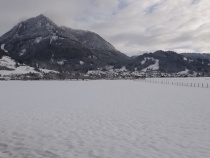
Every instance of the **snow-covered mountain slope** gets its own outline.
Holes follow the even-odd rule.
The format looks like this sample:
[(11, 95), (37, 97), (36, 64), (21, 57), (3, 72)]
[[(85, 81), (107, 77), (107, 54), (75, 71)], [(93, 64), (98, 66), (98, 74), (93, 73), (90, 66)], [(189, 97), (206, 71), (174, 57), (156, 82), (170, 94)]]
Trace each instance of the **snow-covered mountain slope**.
[(3, 56), (0, 60), (0, 75), (2, 76), (9, 75), (22, 74), (33, 73), (37, 73), (39, 72), (35, 71), (33, 67), (30, 67), (26, 65), (21, 65), (18, 63), (14, 61), (14, 60), (7, 56)]
[(156, 59), (154, 64), (150, 65), (142, 70), (142, 71), (153, 70), (159, 70), (159, 60)]
[(107, 42), (101, 37), (97, 34), (93, 32), (81, 30), (78, 30), (65, 27), (61, 27), (61, 34), (65, 36), (66, 35), (75, 37), (76, 40), (81, 42), (83, 46), (87, 47), (94, 50), (94, 49), (110, 51), (117, 51), (111, 44)]
[[(1, 37), (0, 36), (0, 41), (1, 49), (5, 52), (10, 52), (9, 56), (21, 63), (24, 63), (31, 66), (39, 65), (39, 67), (44, 68), (52, 69), (62, 71), (83, 70), (96, 69), (105, 65), (114, 64), (124, 60), (128, 59), (128, 57), (115, 49), (111, 44), (106, 41), (101, 37), (95, 33), (89, 31), (77, 30), (69, 28), (63, 27), (59, 27), (49, 19), (42, 15), (37, 16), (37, 17), (29, 19), (25, 21), (21, 22), (8, 32)], [(57, 63), (60, 61), (65, 61), (62, 65)], [(81, 60), (86, 64), (79, 64)]]
[(44, 73), (54, 72), (56, 71), (41, 69), (38, 70), (40, 71), (36, 71), (34, 68), (24, 64), (21, 64), (12, 59), (8, 56), (3, 56), (0, 60), (0, 76), (4, 77), (5, 76), (17, 75), (21, 75), (31, 73), (39, 74)]
[(202, 59), (206, 59), (210, 60), (210, 54), (203, 53), (205, 54), (197, 53), (182, 53), (182, 55), (188, 58), (195, 59), (199, 58)]
[[(210, 60), (203, 58), (204, 59), (196, 58), (192, 58), (184, 56), (181, 54), (177, 54), (176, 52), (168, 51), (157, 51), (153, 53), (146, 53), (144, 54), (131, 59), (130, 63), (125, 66), (129, 69), (136, 69), (144, 71), (149, 70), (157, 70), (161, 72), (171, 73), (186, 72), (203, 72), (207, 73), (210, 72)], [(187, 69), (189, 71), (184, 71)]]

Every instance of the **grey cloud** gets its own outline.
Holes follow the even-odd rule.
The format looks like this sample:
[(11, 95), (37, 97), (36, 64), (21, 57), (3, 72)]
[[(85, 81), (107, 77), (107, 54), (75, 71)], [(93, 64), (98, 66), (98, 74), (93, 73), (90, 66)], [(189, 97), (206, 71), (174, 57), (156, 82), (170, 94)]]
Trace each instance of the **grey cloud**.
[(0, 36), (20, 21), (32, 17), (42, 14), (47, 16), (59, 25), (64, 25), (73, 28), (88, 30), (96, 32), (115, 46), (119, 50), (129, 55), (141, 52), (151, 51), (158, 49), (162, 49), (166, 50), (173, 49), (180, 52), (185, 51), (193, 51), (210, 52), (210, 37), (208, 36), (210, 32), (210, 20), (209, 16), (210, 4), (210, 0), (177, 0), (175, 1), (167, 0), (89, 0), (35, 0), (0, 0), (0, 8), (1, 12), (0, 17)]

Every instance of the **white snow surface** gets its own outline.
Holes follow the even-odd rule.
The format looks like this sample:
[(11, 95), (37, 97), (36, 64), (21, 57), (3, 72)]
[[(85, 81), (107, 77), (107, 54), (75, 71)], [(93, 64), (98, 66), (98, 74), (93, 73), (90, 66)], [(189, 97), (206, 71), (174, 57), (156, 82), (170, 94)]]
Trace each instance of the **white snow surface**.
[(120, 72), (125, 71), (127, 71), (126, 67), (124, 65), (122, 68), (118, 69)]
[(61, 60), (56, 62), (58, 63), (57, 64), (61, 65), (65, 65), (64, 64), (66, 60)]
[(30, 73), (38, 73), (38, 72), (34, 70), (34, 68), (27, 66), (21, 66), (17, 67), (14, 71), (3, 70), (0, 70), (0, 74), (3, 76), (7, 76), (10, 75), (8, 76), (12, 75), (25, 74), (32, 72)]
[(41, 42), (43, 38), (42, 37), (38, 37), (35, 39), (35, 43), (40, 43)]
[(155, 64), (151, 65), (141, 71), (147, 71), (148, 69), (155, 70), (159, 70), (159, 60), (155, 59)]
[(80, 63), (80, 65), (84, 65), (84, 62), (83, 61), (79, 61)]
[[(18, 64), (21, 66), (16, 67), (16, 62), (14, 60), (7, 56), (3, 56), (1, 60), (0, 58), (0, 66), (10, 68), (8, 69), (13, 69), (11, 70), (0, 70), (0, 75), (3, 76), (17, 75), (22, 74), (26, 74), (31, 72), (32, 73), (40, 73), (36, 71), (35, 72), (34, 68), (26, 65), (22, 65)], [(44, 69), (40, 69), (42, 72), (47, 73), (51, 72), (58, 73), (57, 71)]]
[(0, 66), (6, 67), (11, 69), (15, 69), (15, 61), (9, 57), (7, 56), (3, 56), (0, 60)]
[(22, 22), (19, 26), (20, 29), (22, 26)]
[(44, 69), (40, 69), (41, 72), (46, 73), (58, 73), (60, 72), (52, 70)]
[(2, 50), (7, 53), (9, 52), (4, 48), (5, 46), (5, 44), (2, 44), (1, 46), (1, 50)]
[(19, 55), (22, 56), (26, 53), (27, 50), (25, 49), (23, 49)]
[(54, 40), (55, 42), (58, 38), (59, 37), (55, 34), (53, 34), (50, 38), (50, 45)]
[(141, 65), (144, 65), (145, 64), (147, 60), (151, 60), (155, 61), (155, 59), (151, 57), (145, 57), (143, 61), (141, 61)]
[(185, 71), (178, 72), (178, 74), (186, 74), (190, 71), (189, 70), (185, 68)]
[(145, 57), (143, 61), (141, 61), (141, 64), (144, 65), (147, 59)]
[(130, 81), (124, 81), (119, 81), (36, 81), (32, 82), (14, 81), (0, 82), (0, 93), (1, 97), (0, 106), (0, 158), (22, 158), (24, 157), (37, 158), (117, 158), (210, 158), (210, 104), (209, 89), (184, 87), (158, 84), (151, 84), (146, 82)]
[(35, 71), (33, 67), (30, 67), (26, 65), (22, 65), (17, 67), (17, 69), (15, 65), (16, 65), (15, 61), (9, 57), (5, 56), (3, 56), (1, 60), (0, 58), (0, 66), (6, 67), (13, 70), (0, 70), (0, 75), (4, 76), (5, 75), (21, 74), (26, 74), (31, 72), (32, 73), (37, 73), (39, 72)]
[(186, 57), (182, 58), (186, 61), (188, 60)]

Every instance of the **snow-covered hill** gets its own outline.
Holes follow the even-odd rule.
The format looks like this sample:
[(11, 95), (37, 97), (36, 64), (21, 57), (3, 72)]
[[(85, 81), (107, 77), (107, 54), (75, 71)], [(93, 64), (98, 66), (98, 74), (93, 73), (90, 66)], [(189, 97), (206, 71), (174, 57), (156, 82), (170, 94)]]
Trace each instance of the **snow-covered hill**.
[(12, 57), (6, 56), (2, 56), (4, 57), (0, 58), (0, 74), (1, 78), (7, 78), (16, 75), (33, 74), (41, 75), (43, 73), (47, 73), (51, 72), (56, 73), (58, 72), (52, 70), (42, 69), (35, 70), (35, 68), (24, 64), (21, 64), (12, 59), (10, 58)]
[[(78, 30), (65, 27), (60, 27), (58, 26), (48, 18), (43, 15), (38, 16), (19, 23), (12, 29), (1, 37), (0, 38), (0, 44), (2, 51), (9, 53), (9, 56), (16, 60), (17, 62), (24, 63), (30, 66), (34, 67), (38, 65), (40, 68), (44, 68), (51, 69), (59, 71), (86, 71), (90, 69), (95, 69), (111, 64), (116, 64), (124, 60), (128, 59), (128, 57), (117, 50), (109, 43), (97, 34), (89, 31)], [(84, 62), (84, 64), (80, 64), (80, 60)], [(59, 64), (61, 60), (64, 63)]]
[(39, 72), (35, 71), (33, 67), (29, 67), (29, 66), (22, 64), (24, 65), (21, 65), (18, 63), (14, 61), (14, 60), (7, 56), (3, 56), (0, 60), (0, 69), (1, 67), (0, 74), (1, 76), (8, 75), (22, 74), (33, 73), (37, 73)]

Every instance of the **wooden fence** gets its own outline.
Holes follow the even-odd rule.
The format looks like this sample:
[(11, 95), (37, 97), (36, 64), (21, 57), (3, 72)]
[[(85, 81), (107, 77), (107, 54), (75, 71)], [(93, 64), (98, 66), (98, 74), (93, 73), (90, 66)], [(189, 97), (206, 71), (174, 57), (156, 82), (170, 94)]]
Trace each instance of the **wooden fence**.
[(181, 86), (192, 87), (207, 88), (210, 88), (210, 83), (199, 83), (193, 82), (190, 80), (186, 82), (186, 79), (184, 83), (182, 80), (178, 81), (174, 81), (169, 79), (170, 80), (163, 79), (165, 80), (152, 79), (148, 78), (144, 81), (151, 83), (161, 84), (165, 84), (177, 86)]

